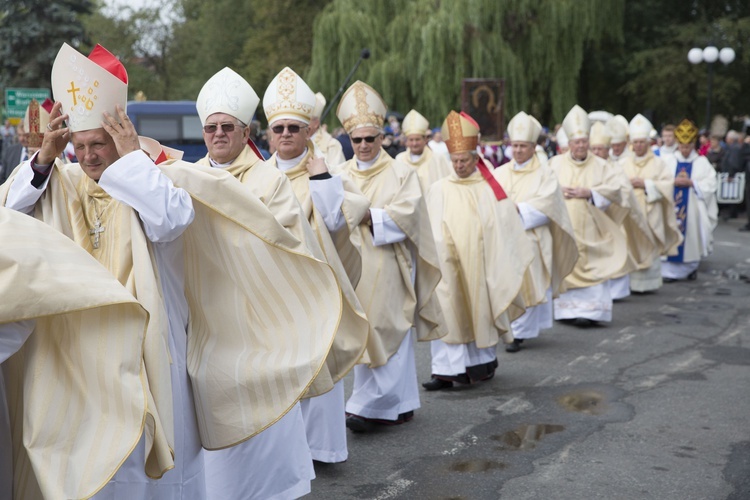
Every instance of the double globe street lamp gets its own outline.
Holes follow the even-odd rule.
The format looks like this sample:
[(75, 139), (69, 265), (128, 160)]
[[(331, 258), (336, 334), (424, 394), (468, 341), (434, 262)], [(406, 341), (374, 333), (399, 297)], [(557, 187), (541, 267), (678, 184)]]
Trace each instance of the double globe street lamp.
[(729, 47), (725, 47), (720, 50), (716, 47), (711, 45), (704, 48), (692, 48), (687, 55), (689, 62), (696, 65), (704, 62), (708, 64), (707, 96), (706, 109), (706, 129), (710, 128), (711, 112), (712, 83), (713, 77), (713, 65), (718, 59), (726, 66), (735, 60), (735, 51)]

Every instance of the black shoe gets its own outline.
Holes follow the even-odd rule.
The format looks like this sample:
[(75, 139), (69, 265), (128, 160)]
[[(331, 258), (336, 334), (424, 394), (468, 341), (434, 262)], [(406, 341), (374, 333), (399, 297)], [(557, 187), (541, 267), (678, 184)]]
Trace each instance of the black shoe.
[(400, 423), (404, 423), (408, 422), (412, 420), (414, 416), (414, 411), (410, 411), (405, 413), (399, 414), (398, 422)]
[(513, 339), (515, 340), (511, 343), (506, 345), (505, 348), (506, 352), (512, 353), (519, 352), (521, 349), (521, 345), (522, 339)]
[(585, 318), (575, 318), (573, 322), (574, 325), (581, 328), (585, 328), (595, 326), (595, 322), (592, 320)]
[(692, 271), (687, 277), (687, 280), (691, 281), (695, 281), (697, 278), (697, 270)]
[(367, 419), (356, 415), (351, 415), (346, 418), (346, 427), (355, 433), (364, 433), (373, 431), (375, 427), (375, 424)]
[(750, 225), (744, 225), (746, 226), (741, 226), (738, 230), (738, 231), (743, 232), (750, 232)]
[(423, 387), (428, 391), (434, 391), (453, 387), (453, 382), (449, 381), (446, 381), (433, 377), (430, 381), (422, 384)]

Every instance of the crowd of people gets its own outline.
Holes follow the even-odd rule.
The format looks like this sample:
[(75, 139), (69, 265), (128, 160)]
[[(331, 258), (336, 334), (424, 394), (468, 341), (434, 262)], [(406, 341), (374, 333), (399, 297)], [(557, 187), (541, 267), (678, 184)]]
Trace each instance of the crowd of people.
[[(731, 175), (721, 180), (709, 156), (695, 150), (700, 130), (689, 120), (662, 129), (660, 148), (648, 118), (593, 115), (574, 105), (555, 134), (545, 134), (538, 119), (521, 111), (510, 120), (504, 145), (483, 144), (478, 123), (466, 113), (450, 111), (436, 129), (416, 109), (399, 118), (374, 88), (358, 80), (345, 91), (336, 111), (346, 139), (339, 141), (319, 123), (326, 101), (289, 67), (280, 71), (260, 96), (241, 75), (226, 67), (205, 82), (195, 101), (208, 154), (196, 163), (183, 162), (181, 153), (139, 135), (125, 113), (128, 74), (118, 59), (98, 45), (87, 58), (65, 43), (53, 64), (51, 85), (56, 102), (31, 103), (22, 130), (28, 143), (12, 159), (0, 191), (0, 258), (12, 271), (0, 275), (4, 297), (0, 313), (0, 484), (13, 485), (0, 498), (295, 498), (310, 493), (314, 461), (336, 463), (348, 459), (347, 435), (410, 422), (421, 403), (414, 342), (430, 342), (432, 377), (421, 384), (426, 391), (486, 382), (496, 375), (498, 345), (515, 354), (557, 320), (588, 328), (612, 319), (613, 302), (632, 293), (653, 293), (667, 281), (696, 279), (699, 261), (711, 253), (721, 183), (737, 183), (748, 162), (747, 149), (729, 135), (721, 163), (734, 154)], [(269, 124), (264, 135), (253, 119), (259, 104)], [(353, 393), (346, 399), (342, 379), (353, 372)], [(70, 143), (78, 162), (65, 161)]]

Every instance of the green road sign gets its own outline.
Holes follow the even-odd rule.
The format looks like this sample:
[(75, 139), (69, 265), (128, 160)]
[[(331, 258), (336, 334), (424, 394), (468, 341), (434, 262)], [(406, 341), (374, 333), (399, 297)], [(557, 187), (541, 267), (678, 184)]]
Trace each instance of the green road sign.
[(8, 118), (23, 118), (25, 114), (25, 110), (32, 99), (36, 99), (41, 104), (45, 99), (50, 97), (50, 93), (49, 89), (39, 88), (5, 88), (5, 116)]

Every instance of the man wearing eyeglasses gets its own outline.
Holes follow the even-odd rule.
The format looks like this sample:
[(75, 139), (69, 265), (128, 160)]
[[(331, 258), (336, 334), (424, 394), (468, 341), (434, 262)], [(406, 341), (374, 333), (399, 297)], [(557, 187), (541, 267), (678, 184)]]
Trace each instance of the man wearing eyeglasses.
[[(295, 195), (288, 177), (270, 164), (263, 161), (249, 140), (248, 126), (259, 103), (258, 96), (246, 80), (229, 68), (224, 68), (208, 80), (199, 93), (196, 104), (203, 127), (204, 140), (209, 154), (197, 163), (229, 172), (247, 188), (249, 195), (257, 197), (271, 211), (278, 222), (294, 235), (304, 249), (320, 261), (325, 261), (325, 257)], [(242, 498), (296, 498), (309, 493), (311, 481), (315, 475), (299, 402), (285, 415), (275, 423), (250, 439), (231, 448), (206, 452), (206, 482), (209, 499)], [(304, 126), (291, 124), (289, 128), (299, 134)], [(279, 330), (278, 335), (283, 336), (285, 332)]]
[(287, 178), (277, 169), (263, 161), (261, 154), (250, 140), (248, 123), (252, 120), (260, 100), (256, 93), (245, 79), (229, 68), (224, 68), (209, 79), (200, 91), (196, 104), (199, 116), (203, 125), (203, 138), (208, 150), (208, 155), (196, 163), (222, 169), (228, 172), (249, 188), (252, 193), (262, 201), (282, 225), (308, 246), (313, 245), (314, 236), (311, 231)]
[(316, 108), (316, 97), (308, 86), (294, 71), (287, 67), (276, 76), (266, 90), (263, 103), (275, 151), (268, 163), (283, 172), (289, 179), (306, 217), (321, 244), (326, 260), (336, 273), (341, 290), (344, 311), (328, 358), (328, 362), (301, 403), (310, 450), (314, 460), (329, 463), (344, 462), (348, 456), (344, 410), (345, 402), (343, 378), (360, 359), (365, 349), (369, 327), (365, 313), (354, 291), (361, 275), (361, 247), (358, 227), (370, 207), (369, 200), (357, 189), (345, 173), (331, 175), (322, 151), (318, 150), (311, 139), (310, 123)]
[(344, 94), (337, 110), (338, 117), (351, 138), (355, 157), (341, 166), (371, 203), (371, 208), (360, 227), (362, 242), (362, 276), (356, 290), (370, 322), (370, 333), (365, 354), (354, 370), (354, 388), (346, 407), (348, 428), (354, 432), (368, 432), (378, 424), (393, 425), (409, 422), (420, 405), (415, 363), (413, 326), (418, 340), (433, 340), (445, 334), (442, 315), (435, 290), (440, 278), (439, 266), (426, 208), (415, 170), (391, 158), (381, 147), (386, 106), (379, 94), (361, 81), (356, 81)]

